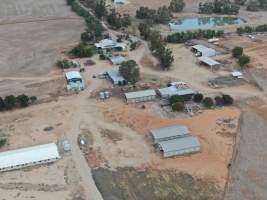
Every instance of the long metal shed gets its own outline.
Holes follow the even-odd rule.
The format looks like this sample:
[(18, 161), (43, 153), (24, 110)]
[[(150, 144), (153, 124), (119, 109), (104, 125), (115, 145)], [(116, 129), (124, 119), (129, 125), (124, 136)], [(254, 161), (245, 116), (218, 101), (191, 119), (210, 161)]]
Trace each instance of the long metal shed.
[(48, 144), (40, 145), (14, 150), (12, 150), (0, 153), (0, 172), (6, 171), (13, 170), (30, 166), (47, 163), (53, 162), (59, 159), (60, 159), (60, 157), (57, 146), (55, 143), (50, 143)]
[(134, 103), (148, 101), (154, 100), (156, 98), (156, 94), (155, 90), (144, 90), (140, 91), (127, 93), (125, 93), (125, 96), (127, 103)]
[(185, 126), (179, 125), (176, 125), (172, 126), (164, 127), (160, 128), (150, 129), (150, 132), (154, 141), (155, 144), (157, 144), (160, 142), (175, 139), (183, 137), (188, 136), (190, 133), (189, 129)]
[(178, 155), (182, 155), (192, 153), (199, 152), (201, 148), (200, 145), (200, 144), (197, 138), (192, 136), (189, 136), (185, 137), (176, 139), (159, 142), (159, 147), (163, 152), (163, 156), (165, 157), (169, 157)]
[(122, 84), (126, 83), (126, 81), (122, 75), (121, 77), (121, 73), (120, 75), (119, 70), (113, 69), (111, 70), (109, 70), (106, 72), (108, 76), (115, 85)]

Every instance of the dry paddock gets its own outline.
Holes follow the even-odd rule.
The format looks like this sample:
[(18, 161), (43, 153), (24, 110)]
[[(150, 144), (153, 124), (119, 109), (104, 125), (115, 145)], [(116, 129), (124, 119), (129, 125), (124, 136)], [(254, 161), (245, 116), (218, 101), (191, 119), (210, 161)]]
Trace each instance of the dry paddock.
[[(84, 28), (83, 20), (74, 14), (66, 5), (65, 0), (54, 0), (42, 1), (26, 0), (22, 1), (16, 0), (1, 0), (0, 5), (0, 81), (4, 76), (5, 80), (1, 81), (0, 95), (2, 94), (7, 95), (5, 88), (9, 88), (9, 93), (15, 93), (21, 91), (27, 93), (28, 89), (23, 86), (29, 82), (28, 77), (35, 77), (36, 81), (32, 79), (30, 83), (38, 83), (42, 81), (42, 77), (54, 75), (54, 65), (57, 59), (61, 58), (61, 53), (64, 49), (69, 48), (79, 42), (80, 34)], [(14, 80), (14, 78), (22, 78), (19, 80)]]

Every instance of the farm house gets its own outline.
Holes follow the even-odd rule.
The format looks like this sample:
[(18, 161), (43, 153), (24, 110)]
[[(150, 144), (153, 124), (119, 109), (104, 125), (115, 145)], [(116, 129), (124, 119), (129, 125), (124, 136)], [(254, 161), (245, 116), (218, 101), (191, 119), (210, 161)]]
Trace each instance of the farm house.
[(156, 98), (156, 94), (155, 90), (144, 90), (142, 91), (141, 91), (125, 93), (125, 96), (127, 103), (133, 103), (149, 101), (154, 100)]
[(50, 143), (48, 144), (47, 144), (35, 146), (13, 150), (8, 151), (0, 153), (0, 170), (1, 172), (6, 171), (18, 169), (22, 168), (41, 164), (50, 163), (60, 159), (60, 157), (57, 146), (55, 143)]
[(84, 90), (85, 86), (84, 82), (81, 75), (78, 71), (70, 71), (65, 73), (65, 77), (67, 82), (67, 90)]
[(192, 136), (188, 136), (186, 137), (180, 138), (164, 141), (159, 142), (159, 144), (158, 144), (160, 149), (163, 153), (164, 158), (168, 157), (187, 154), (198, 152), (200, 151), (200, 144), (197, 138)]
[(160, 142), (175, 139), (179, 138), (184, 137), (190, 134), (190, 132), (186, 126), (176, 125), (172, 126), (171, 126), (159, 128), (150, 129), (150, 132), (154, 141), (155, 144), (157, 144)]

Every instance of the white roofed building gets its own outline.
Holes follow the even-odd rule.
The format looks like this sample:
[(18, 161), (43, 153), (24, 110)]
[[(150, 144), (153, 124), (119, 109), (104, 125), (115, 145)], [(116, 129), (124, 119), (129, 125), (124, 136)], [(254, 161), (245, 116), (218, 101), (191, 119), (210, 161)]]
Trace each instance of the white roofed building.
[(84, 90), (85, 86), (84, 82), (80, 73), (81, 72), (75, 71), (70, 71), (65, 73), (65, 77), (67, 82), (67, 90)]
[(119, 72), (119, 70), (115, 69), (111, 69), (113, 70), (108, 70), (106, 73), (114, 85), (123, 85), (127, 84), (127, 82), (124, 78)]
[(169, 84), (169, 87), (158, 89), (158, 92), (161, 97), (167, 99), (175, 95), (183, 96), (185, 99), (189, 99), (195, 94), (194, 90), (185, 83), (185, 82), (180, 81), (178, 82), (173, 82)]
[(41, 164), (53, 162), (59, 159), (60, 159), (60, 157), (57, 146), (55, 143), (50, 143), (48, 144), (40, 145), (13, 150), (8, 151), (0, 153), (0, 172), (12, 170)]
[(200, 57), (202, 56), (211, 57), (216, 55), (217, 54), (216, 50), (213, 49), (205, 46), (203, 45), (194, 45), (193, 47), (192, 45), (192, 50), (196, 55), (196, 56)]
[(111, 39), (104, 39), (102, 40), (97, 43), (95, 43), (95, 47), (98, 49), (112, 49), (123, 50), (123, 51), (127, 49), (127, 44), (123, 43), (120, 43), (115, 41)]

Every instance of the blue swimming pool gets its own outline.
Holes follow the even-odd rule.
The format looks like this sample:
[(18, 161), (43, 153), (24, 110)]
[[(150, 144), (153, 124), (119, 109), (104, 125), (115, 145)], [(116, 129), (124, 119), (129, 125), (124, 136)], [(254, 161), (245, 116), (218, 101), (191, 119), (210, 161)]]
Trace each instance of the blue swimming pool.
[(183, 31), (197, 29), (206, 29), (213, 28), (218, 26), (233, 25), (240, 24), (244, 23), (244, 20), (241, 19), (236, 17), (198, 17), (194, 18), (189, 18), (185, 19), (177, 20), (173, 22), (169, 23), (171, 30)]

